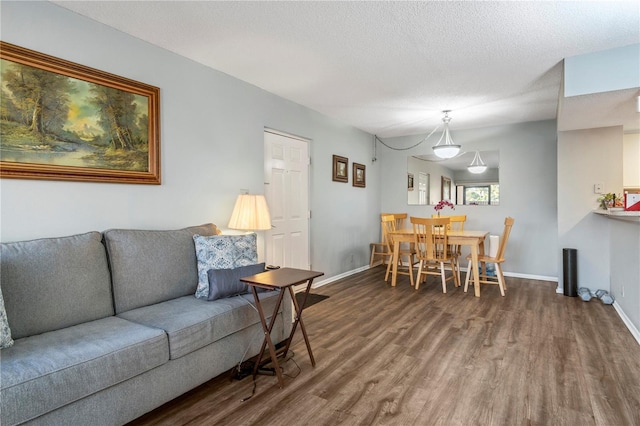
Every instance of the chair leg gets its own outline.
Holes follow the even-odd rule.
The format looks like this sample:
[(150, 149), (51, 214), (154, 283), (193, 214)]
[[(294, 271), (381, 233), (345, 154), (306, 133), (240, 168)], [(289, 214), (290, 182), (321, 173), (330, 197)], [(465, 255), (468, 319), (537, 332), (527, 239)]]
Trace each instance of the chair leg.
[(413, 271), (414, 257), (411, 253), (409, 256), (409, 271), (410, 283), (413, 288), (415, 284), (415, 283), (413, 275)]
[(459, 288), (460, 284), (460, 279), (458, 263), (456, 257), (452, 257), (450, 262), (453, 276), (454, 278), (454, 286)]
[(458, 274), (459, 273), (455, 271), (459, 268), (457, 268), (457, 263), (455, 259), (452, 259), (451, 262), (452, 274), (454, 282), (454, 286), (456, 287), (460, 287), (460, 279)]
[[(400, 271), (403, 265), (402, 260), (402, 256), (400, 253), (398, 256), (397, 265), (397, 269), (398, 275), (400, 275)], [(397, 276), (396, 279), (397, 281)]]
[(392, 264), (391, 258), (387, 265), (385, 277), (385, 282), (388, 282), (388, 279), (390, 272)]
[(444, 263), (442, 262), (440, 262), (441, 279), (442, 283), (443, 293), (446, 293), (446, 279), (444, 267)]
[(370, 266), (370, 268), (373, 267), (374, 260), (375, 254), (375, 246), (371, 246)]
[(464, 289), (464, 292), (467, 292), (470, 279), (472, 261), (470, 260), (468, 264), (467, 270), (466, 273)]
[(498, 283), (500, 290), (501, 295), (504, 297), (505, 295), (505, 283), (504, 278), (500, 264), (496, 263), (495, 265), (496, 273), (498, 279)]
[[(496, 262), (495, 267), (496, 271), (498, 271), (498, 267), (502, 276), (502, 280), (504, 289), (506, 292), (506, 281), (505, 281), (503, 272), (500, 265), (501, 264), (497, 264)], [(499, 267), (500, 266), (500, 269)]]
[(415, 282), (415, 290), (418, 290), (422, 278), (423, 262), (424, 261), (420, 260), (419, 263), (417, 275)]

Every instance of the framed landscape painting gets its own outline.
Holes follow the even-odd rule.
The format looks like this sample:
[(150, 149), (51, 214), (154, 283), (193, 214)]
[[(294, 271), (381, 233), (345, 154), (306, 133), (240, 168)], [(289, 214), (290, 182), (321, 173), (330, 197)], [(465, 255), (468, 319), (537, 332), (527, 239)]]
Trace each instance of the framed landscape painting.
[(37, 179), (124, 183), (161, 184), (160, 167), (159, 88), (53, 57), (0, 41), (0, 89), (2, 93), (0, 112), (0, 177), (7, 178)]

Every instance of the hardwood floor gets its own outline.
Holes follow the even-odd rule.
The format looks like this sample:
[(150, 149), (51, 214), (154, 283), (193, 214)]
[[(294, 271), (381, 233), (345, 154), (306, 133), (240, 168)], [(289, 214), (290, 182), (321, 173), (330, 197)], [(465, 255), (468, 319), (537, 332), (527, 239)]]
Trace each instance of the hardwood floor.
[(244, 402), (240, 401), (253, 393), (251, 376), (236, 382), (223, 375), (129, 424), (132, 425), (526, 425), (640, 425), (640, 346), (625, 327), (612, 306), (605, 306), (597, 298), (588, 303), (555, 293), (556, 283), (506, 277), (507, 295), (501, 298), (497, 286), (483, 286), (481, 299), (452, 286), (442, 295), (440, 283), (433, 276), (416, 291), (410, 287), (408, 277), (400, 277), (395, 288), (384, 282), (384, 268), (377, 267), (314, 290), (331, 298), (306, 309), (303, 316), (317, 364), (312, 368), (300, 333), (296, 334), (293, 346), (295, 356), (284, 363), (285, 387), (280, 389), (274, 376), (257, 376), (255, 396)]

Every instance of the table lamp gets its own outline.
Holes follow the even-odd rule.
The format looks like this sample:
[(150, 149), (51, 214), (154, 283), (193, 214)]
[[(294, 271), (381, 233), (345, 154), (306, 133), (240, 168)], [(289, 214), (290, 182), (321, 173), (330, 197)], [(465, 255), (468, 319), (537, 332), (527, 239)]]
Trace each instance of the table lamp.
[(269, 210), (264, 195), (240, 194), (237, 198), (228, 226), (231, 229), (252, 231), (261, 230), (266, 230), (271, 229), (271, 220)]

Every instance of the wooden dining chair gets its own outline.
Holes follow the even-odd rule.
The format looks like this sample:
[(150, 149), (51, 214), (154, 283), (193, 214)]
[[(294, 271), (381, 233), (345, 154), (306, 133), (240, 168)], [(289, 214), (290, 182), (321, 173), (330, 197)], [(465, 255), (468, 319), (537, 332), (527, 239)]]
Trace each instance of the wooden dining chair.
[[(504, 224), (504, 229), (500, 239), (499, 247), (495, 257), (493, 257), (486, 255), (479, 255), (478, 260), (480, 264), (478, 267), (481, 267), (481, 271), (486, 271), (486, 264), (491, 263), (495, 264), (496, 277), (494, 277), (481, 273), (480, 274), (480, 284), (497, 284), (499, 287), (501, 295), (505, 296), (506, 285), (501, 265), (505, 260), (505, 252), (510, 233), (515, 220), (511, 217), (506, 217)], [(471, 273), (471, 256), (466, 257), (469, 260), (465, 281), (464, 291), (467, 292)]]
[(395, 223), (396, 229), (404, 229), (406, 220), (408, 218), (408, 214), (406, 213), (389, 213), (394, 216)]
[[(383, 265), (386, 265), (386, 260), (390, 259), (392, 255), (388, 250), (384, 229), (384, 225), (381, 220), (381, 231), (382, 241), (379, 243), (370, 243), (370, 267), (373, 267), (376, 257), (380, 257)], [(408, 216), (407, 213), (381, 213), (381, 218), (385, 215), (393, 215), (395, 222), (395, 229), (403, 229), (405, 220)]]
[(371, 253), (370, 258), (370, 267), (373, 267), (376, 259), (376, 257), (380, 257), (383, 265), (386, 265), (386, 260), (390, 254), (387, 251), (387, 245), (385, 241), (383, 241), (379, 243), (370, 243), (370, 249)]
[[(454, 281), (455, 288), (461, 285), (454, 267), (454, 262), (448, 242), (448, 229), (450, 221), (449, 217), (433, 218), (425, 218), (411, 217), (410, 220), (412, 224), (414, 232), (414, 245), (418, 262), (418, 270), (415, 288), (417, 291), (421, 282), (429, 275), (436, 275), (441, 277), (442, 287), (443, 293), (446, 293), (446, 282), (450, 280)], [(449, 265), (451, 269), (451, 275), (446, 277), (445, 263)]]
[[(432, 218), (441, 217), (447, 217), (450, 219), (449, 230), (464, 231), (464, 227), (467, 217), (466, 215), (437, 216), (439, 215), (433, 213)], [(461, 282), (460, 264), (461, 250), (461, 245), (451, 245), (451, 255), (454, 259), (454, 265), (456, 273), (458, 277), (458, 282)]]
[[(400, 247), (397, 258), (398, 260), (397, 274), (402, 275), (409, 275), (411, 286), (414, 286), (413, 271), (413, 267), (416, 262), (415, 257), (415, 252), (412, 246), (406, 247)], [(396, 214), (381, 215), (381, 221), (383, 228), (384, 238), (387, 245), (387, 252), (391, 255), (390, 259), (393, 259), (394, 245), (393, 235), (391, 233), (401, 228), (397, 227), (398, 220), (405, 220), (401, 217), (398, 218)], [(385, 277), (385, 281), (387, 282), (392, 269), (392, 261), (390, 260), (387, 266)], [(407, 258), (407, 265), (404, 265), (403, 259)]]
[(382, 230), (381, 235), (382, 235), (381, 242), (377, 243), (370, 243), (370, 267), (373, 267), (376, 259), (376, 257), (380, 257), (383, 265), (386, 265), (386, 260), (389, 256), (389, 253), (387, 251), (387, 245), (385, 239), (384, 233)]

